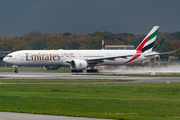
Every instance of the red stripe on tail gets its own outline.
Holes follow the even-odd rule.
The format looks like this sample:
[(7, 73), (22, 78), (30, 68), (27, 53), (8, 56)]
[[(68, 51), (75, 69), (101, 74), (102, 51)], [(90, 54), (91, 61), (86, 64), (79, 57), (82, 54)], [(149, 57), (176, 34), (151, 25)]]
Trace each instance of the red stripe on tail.
[(127, 63), (128, 63), (138, 58), (141, 54), (137, 55), (136, 54), (133, 58), (126, 62)]
[[(137, 47), (136, 52), (136, 53), (142, 53), (141, 49), (142, 51), (142, 49), (149, 37), (148, 37)], [(124, 63), (128, 63), (131, 62), (136, 59), (140, 56), (142, 55), (140, 54), (139, 55), (135, 55), (133, 58), (126, 62)]]
[(140, 51), (141, 51), (147, 40), (148, 40), (149, 36), (138, 46), (139, 47), (135, 50)]

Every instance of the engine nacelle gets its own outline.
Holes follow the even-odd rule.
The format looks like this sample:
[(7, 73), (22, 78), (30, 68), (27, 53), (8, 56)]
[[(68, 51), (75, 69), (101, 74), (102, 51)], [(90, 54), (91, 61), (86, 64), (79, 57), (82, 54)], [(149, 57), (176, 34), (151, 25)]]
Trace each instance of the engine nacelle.
[(72, 60), (71, 63), (71, 69), (74, 70), (83, 70), (87, 68), (88, 64), (85, 60)]
[(62, 66), (44, 66), (44, 69), (47, 70), (56, 70), (60, 68)]

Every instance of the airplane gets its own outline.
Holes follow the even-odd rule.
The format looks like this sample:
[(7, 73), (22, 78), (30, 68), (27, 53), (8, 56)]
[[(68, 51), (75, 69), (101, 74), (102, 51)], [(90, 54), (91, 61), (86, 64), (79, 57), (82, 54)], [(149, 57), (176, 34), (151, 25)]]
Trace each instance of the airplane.
[(168, 52), (160, 53), (152, 51), (157, 35), (159, 28), (159, 26), (154, 26), (152, 29), (139, 45), (135, 50), (61, 50), (63, 49), (55, 50), (22, 50), (13, 52), (8, 54), (3, 60), (5, 62), (9, 64), (12, 64), (15, 68), (15, 73), (18, 73), (18, 66), (44, 66), (45, 71), (46, 70), (56, 70), (58, 69), (62, 66), (69, 67), (71, 68), (71, 72), (83, 72), (86, 68), (88, 73), (96, 73), (99, 71), (93, 67), (97, 66), (116, 66), (129, 64), (142, 61), (156, 57), (157, 57), (161, 54), (165, 54), (173, 52)]

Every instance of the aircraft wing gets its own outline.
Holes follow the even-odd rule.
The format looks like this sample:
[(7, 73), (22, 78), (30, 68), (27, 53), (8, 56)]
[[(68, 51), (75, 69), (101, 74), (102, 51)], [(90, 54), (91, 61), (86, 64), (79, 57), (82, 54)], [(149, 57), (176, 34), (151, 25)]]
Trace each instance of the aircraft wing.
[(112, 56), (100, 57), (90, 58), (84, 59), (89, 63), (91, 63), (98, 62), (96, 63), (103, 62), (103, 60), (113, 60), (117, 58), (122, 58), (127, 59), (127, 57), (133, 57), (135, 55), (140, 55), (138, 54), (128, 54), (130, 55), (124, 55), (116, 56)]
[(144, 55), (145, 57), (149, 57), (157, 55), (167, 54), (174, 53), (176, 51), (171, 51), (169, 52), (161, 52), (163, 53), (154, 52)]
[[(100, 62), (103, 62), (103, 60), (114, 60), (116, 58), (122, 58), (127, 59), (127, 57), (133, 57), (133, 56), (141, 54), (141, 53), (137, 54), (132, 54), (126, 55), (112, 56), (100, 57), (88, 58), (83, 60), (85, 60), (89, 63), (96, 63), (96, 64)], [(66, 60), (65, 62), (71, 63), (72, 60)]]

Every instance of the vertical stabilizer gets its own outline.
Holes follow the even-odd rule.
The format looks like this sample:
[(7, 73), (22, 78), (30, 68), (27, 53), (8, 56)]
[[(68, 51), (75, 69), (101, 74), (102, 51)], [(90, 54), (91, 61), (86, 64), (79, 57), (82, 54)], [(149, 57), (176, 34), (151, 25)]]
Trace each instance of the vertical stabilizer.
[(156, 39), (159, 28), (159, 26), (154, 26), (152, 29), (140, 44), (140, 45), (135, 49), (139, 52), (137, 53), (142, 52), (142, 53), (146, 51), (148, 52), (151, 52)]

